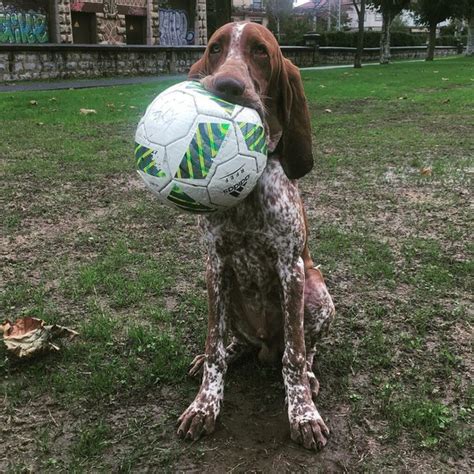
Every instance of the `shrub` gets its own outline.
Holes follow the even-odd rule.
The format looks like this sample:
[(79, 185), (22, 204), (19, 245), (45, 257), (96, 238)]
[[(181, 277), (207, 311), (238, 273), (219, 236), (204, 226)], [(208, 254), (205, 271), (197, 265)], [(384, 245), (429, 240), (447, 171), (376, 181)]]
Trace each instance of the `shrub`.
[(459, 42), (460, 40), (462, 44), (467, 45), (467, 36), (462, 36), (458, 38), (453, 35), (443, 35), (436, 39), (436, 45), (441, 46), (457, 46)]
[[(320, 46), (356, 47), (358, 32), (329, 32), (321, 34), (320, 39)], [(426, 42), (426, 35), (412, 34), (401, 32), (393, 32), (391, 35), (391, 46), (415, 46), (424, 45)], [(380, 43), (381, 33), (376, 31), (367, 31), (364, 35), (364, 48), (375, 47), (379, 47)]]

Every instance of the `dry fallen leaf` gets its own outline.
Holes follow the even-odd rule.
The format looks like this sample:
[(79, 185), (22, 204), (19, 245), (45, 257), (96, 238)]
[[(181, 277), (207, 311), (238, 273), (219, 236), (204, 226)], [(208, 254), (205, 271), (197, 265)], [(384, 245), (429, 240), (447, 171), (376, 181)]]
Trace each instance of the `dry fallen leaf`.
[(424, 167), (420, 169), (420, 174), (424, 176), (431, 176), (432, 174), (432, 168), (430, 167)]
[(91, 109), (81, 108), (80, 111), (81, 114), (86, 115), (93, 114), (97, 114), (97, 111), (95, 109)]
[(66, 337), (72, 339), (79, 334), (68, 328), (56, 325), (45, 325), (45, 321), (37, 318), (28, 317), (24, 317), (17, 320), (13, 323), (7, 320), (0, 326), (0, 332), (3, 332), (3, 339), (8, 351), (15, 356), (19, 358), (28, 358), (40, 353), (60, 349), (52, 341), (57, 338)]

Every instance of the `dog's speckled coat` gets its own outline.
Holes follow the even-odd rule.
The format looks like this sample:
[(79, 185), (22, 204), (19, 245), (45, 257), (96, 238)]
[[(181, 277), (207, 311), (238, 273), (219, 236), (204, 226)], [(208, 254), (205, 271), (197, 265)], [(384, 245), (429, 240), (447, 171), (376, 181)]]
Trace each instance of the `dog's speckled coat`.
[[(201, 387), (195, 399), (179, 419), (178, 435), (193, 439), (212, 432), (223, 401), (224, 377), (228, 364), (253, 347), (258, 348), (261, 361), (272, 362), (282, 355), (283, 375), (287, 398), (291, 438), (309, 449), (316, 449), (325, 445), (329, 431), (314, 404), (319, 385), (312, 371), (315, 344), (322, 331), (327, 329), (334, 315), (334, 307), (320, 271), (315, 268), (308, 251), (306, 218), (295, 179), (310, 171), (312, 164), (310, 122), (299, 74), (294, 66), (282, 58), (278, 46), (268, 30), (253, 24), (239, 23), (224, 26), (214, 34), (204, 57), (191, 70), (190, 77), (198, 76), (207, 89), (215, 91), (216, 79), (232, 77), (230, 84), (235, 90), (236, 81), (242, 85), (233, 101), (252, 106), (265, 117), (270, 149), (276, 150), (269, 158), (265, 169), (252, 193), (237, 207), (201, 218), (200, 222), (208, 252), (207, 265), (207, 279), (209, 302), (208, 330), (205, 354), (195, 358), (190, 373), (195, 374), (203, 367)], [(252, 56), (252, 47), (259, 43), (258, 57)]]

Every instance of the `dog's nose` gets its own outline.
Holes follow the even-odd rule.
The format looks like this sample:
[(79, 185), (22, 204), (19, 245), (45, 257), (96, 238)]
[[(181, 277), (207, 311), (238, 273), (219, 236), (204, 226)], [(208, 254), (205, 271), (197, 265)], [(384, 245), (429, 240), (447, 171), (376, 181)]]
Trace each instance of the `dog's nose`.
[(245, 84), (241, 81), (235, 78), (226, 76), (216, 77), (214, 84), (215, 92), (229, 98), (236, 98), (241, 96), (244, 92), (245, 88)]

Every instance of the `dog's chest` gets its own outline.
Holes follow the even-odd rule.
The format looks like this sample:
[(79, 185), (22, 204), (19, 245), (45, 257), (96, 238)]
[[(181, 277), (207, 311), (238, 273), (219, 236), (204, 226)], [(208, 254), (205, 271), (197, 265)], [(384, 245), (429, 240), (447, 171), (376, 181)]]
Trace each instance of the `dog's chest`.
[(259, 274), (283, 259), (291, 260), (300, 256), (305, 237), (304, 224), (299, 195), (295, 183), (287, 179), (278, 160), (270, 159), (254, 190), (244, 201), (234, 208), (204, 218), (201, 222), (205, 242), (210, 252), (215, 252), (220, 260), (231, 261), (236, 273)]
[(305, 234), (303, 217), (297, 187), (284, 174), (278, 161), (270, 160), (255, 189), (244, 201), (235, 208), (203, 219), (201, 223), (209, 253), (219, 261), (221, 270), (232, 273), (234, 302), (239, 307), (240, 329), (252, 338), (270, 334), (280, 316), (280, 287), (279, 282), (281, 271), (285, 272), (285, 265), (290, 268), (300, 257), (304, 243)]

